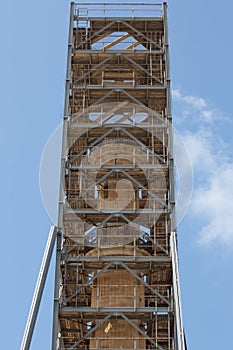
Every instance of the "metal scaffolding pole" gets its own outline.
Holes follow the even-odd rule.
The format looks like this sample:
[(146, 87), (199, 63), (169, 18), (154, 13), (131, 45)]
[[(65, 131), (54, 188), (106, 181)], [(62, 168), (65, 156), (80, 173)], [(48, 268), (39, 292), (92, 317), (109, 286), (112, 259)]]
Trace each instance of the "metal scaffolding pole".
[(175, 232), (172, 232), (171, 237), (171, 254), (173, 270), (173, 278), (175, 307), (175, 312), (177, 328), (177, 336), (178, 350), (186, 350), (185, 338), (184, 335), (183, 324), (182, 309), (181, 300), (180, 283), (179, 279), (178, 260), (177, 249), (176, 240), (176, 236)]
[(21, 345), (20, 350), (29, 350), (33, 334), (41, 301), (43, 293), (47, 275), (49, 268), (53, 251), (56, 238), (57, 234), (57, 228), (53, 225), (50, 230), (47, 242), (42, 261), (34, 293), (29, 313), (24, 333)]
[(61, 160), (60, 183), (59, 197), (58, 220), (59, 233), (57, 236), (56, 259), (55, 275), (54, 296), (53, 324), (52, 329), (52, 350), (57, 350), (58, 326), (59, 299), (60, 287), (60, 265), (61, 261), (62, 241), (62, 237), (64, 202), (64, 177), (66, 156), (67, 140), (67, 127), (69, 112), (69, 93), (71, 78), (71, 58), (73, 46), (73, 42), (72, 38), (73, 34), (73, 20), (74, 4), (75, 3), (71, 2), (70, 9), (70, 25), (68, 37), (67, 65), (66, 72), (65, 98), (64, 109), (63, 131), (62, 138), (62, 151)]

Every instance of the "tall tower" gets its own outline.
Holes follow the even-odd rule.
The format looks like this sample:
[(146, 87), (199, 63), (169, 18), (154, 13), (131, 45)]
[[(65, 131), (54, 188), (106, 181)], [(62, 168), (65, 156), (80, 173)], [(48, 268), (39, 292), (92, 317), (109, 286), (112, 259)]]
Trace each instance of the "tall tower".
[(185, 350), (182, 319), (177, 256), (174, 183), (173, 137), (172, 125), (167, 12), (167, 3), (159, 4), (81, 4), (71, 3), (63, 132), (58, 227), (52, 233), (52, 238), (57, 237), (52, 350), (79, 349), (143, 350), (148, 349), (171, 350)]
[(63, 139), (59, 220), (60, 233), (57, 238), (57, 255), (53, 331), (53, 349), (140, 349), (184, 349), (184, 342), (179, 292), (175, 226), (174, 167), (172, 137), (172, 127), (167, 14), (167, 4), (120, 5), (108, 4), (79, 4), (71, 3)]

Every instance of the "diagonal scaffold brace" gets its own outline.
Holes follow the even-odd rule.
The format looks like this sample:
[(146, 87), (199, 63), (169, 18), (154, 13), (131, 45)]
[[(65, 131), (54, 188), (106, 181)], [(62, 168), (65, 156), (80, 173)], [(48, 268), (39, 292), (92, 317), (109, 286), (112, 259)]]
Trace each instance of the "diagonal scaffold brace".
[(52, 226), (50, 230), (45, 249), (41, 264), (35, 289), (31, 304), (29, 313), (27, 321), (25, 328), (20, 350), (29, 350), (33, 334), (41, 301), (43, 293), (48, 272), (52, 255), (53, 253), (55, 242), (57, 235), (58, 229), (56, 226)]

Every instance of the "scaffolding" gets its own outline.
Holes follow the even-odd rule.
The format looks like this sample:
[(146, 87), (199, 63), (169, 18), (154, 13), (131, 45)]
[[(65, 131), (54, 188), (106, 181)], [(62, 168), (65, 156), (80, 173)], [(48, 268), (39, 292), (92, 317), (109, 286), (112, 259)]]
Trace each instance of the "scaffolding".
[[(167, 9), (167, 4), (123, 4), (71, 3), (63, 134), (58, 227), (56, 231), (56, 261), (52, 350), (80, 349), (113, 349), (143, 350), (148, 349), (171, 350), (185, 350), (182, 320), (176, 241), (174, 178), (174, 163), (173, 152)], [(33, 326), (29, 320), (28, 329)]]

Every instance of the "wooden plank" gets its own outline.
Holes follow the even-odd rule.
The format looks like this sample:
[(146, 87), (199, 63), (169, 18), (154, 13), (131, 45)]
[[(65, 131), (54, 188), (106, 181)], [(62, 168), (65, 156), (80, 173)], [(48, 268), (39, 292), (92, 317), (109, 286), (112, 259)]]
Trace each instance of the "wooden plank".
[(136, 47), (141, 44), (140, 42), (136, 42), (126, 48), (124, 49), (127, 50), (132, 50)]
[(125, 101), (123, 102), (118, 104), (111, 109), (100, 117), (95, 120), (95, 122), (97, 122), (98, 123), (101, 119), (102, 121), (111, 114), (115, 112), (129, 103), (129, 101)]
[(129, 35), (131, 34), (126, 33), (128, 34), (122, 36), (119, 38), (118, 38), (112, 42), (107, 45), (103, 47), (103, 50), (107, 50), (121, 42), (131, 36)]

